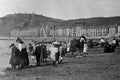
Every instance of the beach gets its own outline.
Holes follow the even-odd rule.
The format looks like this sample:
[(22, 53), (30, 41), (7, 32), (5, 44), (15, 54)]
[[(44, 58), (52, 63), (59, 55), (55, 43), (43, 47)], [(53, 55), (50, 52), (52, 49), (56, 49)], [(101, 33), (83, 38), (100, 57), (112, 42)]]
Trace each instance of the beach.
[[(0, 74), (0, 80), (120, 80), (120, 54), (110, 53), (105, 53), (104, 54), (103, 49), (98, 49), (92, 48), (94, 49), (89, 49), (88, 53), (89, 54), (84, 57), (80, 57), (76, 58), (75, 56), (79, 54), (79, 52), (75, 52), (73, 56), (69, 54), (67, 54), (64, 58), (63, 62), (55, 67), (53, 66), (51, 61), (45, 62), (47, 63), (42, 63), (41, 66), (36, 66), (20, 70), (7, 70), (6, 68), (11, 65), (9, 65), (10, 53), (9, 44), (15, 41), (0, 41), (0, 45), (1, 43), (2, 45), (0, 48), (0, 53), (1, 51), (0, 58), (0, 70), (2, 74)], [(28, 41), (27, 45), (29, 43)]]

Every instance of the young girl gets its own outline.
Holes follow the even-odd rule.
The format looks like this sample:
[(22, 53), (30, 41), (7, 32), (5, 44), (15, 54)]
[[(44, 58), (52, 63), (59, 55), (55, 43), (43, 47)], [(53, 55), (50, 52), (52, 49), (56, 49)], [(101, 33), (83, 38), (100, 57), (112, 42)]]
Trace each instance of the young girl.
[(84, 44), (83, 53), (83, 57), (85, 53), (86, 54), (87, 54), (88, 46), (86, 41)]
[(77, 57), (84, 57), (86, 53), (87, 55), (88, 53), (87, 54), (88, 47), (87, 42), (85, 42), (83, 46), (83, 50), (80, 55), (76, 56)]

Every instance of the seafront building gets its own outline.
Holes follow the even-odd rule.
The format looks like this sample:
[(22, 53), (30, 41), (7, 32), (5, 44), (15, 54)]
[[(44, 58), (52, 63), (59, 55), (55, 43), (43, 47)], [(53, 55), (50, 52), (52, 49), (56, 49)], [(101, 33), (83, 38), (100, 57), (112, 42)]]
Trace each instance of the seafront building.
[(92, 39), (100, 39), (101, 37), (106, 38), (108, 38), (112, 36), (118, 36), (116, 37), (120, 36), (120, 25), (116, 25), (116, 24), (114, 25), (98, 25), (100, 26), (92, 25), (82, 25), (76, 26), (70, 27), (72, 26), (68, 27), (70, 26), (58, 26), (54, 28), (55, 27), (51, 27), (47, 26), (47, 28), (45, 27), (38, 27), (25, 29), (19, 30), (20, 29), (15, 29), (12, 31), (11, 32), (11, 36), (18, 37), (16, 36), (27, 37), (45, 37), (43, 36), (50, 37), (62, 37), (60, 38), (65, 37), (70, 37), (68, 38), (76, 37), (80, 37), (83, 33), (87, 38)]

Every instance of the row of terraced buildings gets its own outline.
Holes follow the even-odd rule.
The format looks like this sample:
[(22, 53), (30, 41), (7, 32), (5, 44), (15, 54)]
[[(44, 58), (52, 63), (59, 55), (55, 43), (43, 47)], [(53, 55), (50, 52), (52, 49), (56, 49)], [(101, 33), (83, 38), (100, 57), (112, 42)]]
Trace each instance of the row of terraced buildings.
[(68, 38), (75, 37), (79, 37), (83, 34), (88, 38), (93, 38), (91, 39), (96, 38), (102, 38), (100, 37), (107, 38), (113, 36), (120, 36), (120, 25), (114, 24), (116, 25), (104, 25), (96, 26), (92, 26), (88, 25), (90, 26), (83, 25), (75, 26), (76, 27), (63, 26), (53, 27), (55, 26), (51, 27), (47, 26), (41, 27), (39, 27), (24, 29), (19, 30), (21, 29), (15, 29), (12, 31), (11, 32), (11, 36), (18, 37), (16, 36), (27, 37), (70, 37)]

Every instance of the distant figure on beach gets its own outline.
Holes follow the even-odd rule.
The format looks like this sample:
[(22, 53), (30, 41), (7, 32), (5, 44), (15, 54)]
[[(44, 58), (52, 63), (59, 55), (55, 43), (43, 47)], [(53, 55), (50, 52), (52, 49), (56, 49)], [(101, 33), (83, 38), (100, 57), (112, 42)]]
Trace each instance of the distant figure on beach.
[(18, 37), (16, 41), (18, 44), (18, 48), (20, 52), (20, 60), (21, 68), (24, 68), (28, 66), (29, 65), (29, 61), (28, 56), (27, 49), (24, 42)]
[(45, 62), (47, 61), (47, 56), (48, 58), (47, 54), (46, 45), (42, 43), (41, 46), (41, 53), (42, 55), (43, 53), (42, 58), (43, 56), (42, 61)]
[(88, 49), (88, 45), (86, 41), (84, 44), (83, 53), (83, 57), (85, 54), (89, 54), (87, 53)]
[(28, 51), (29, 49), (29, 61), (31, 66), (33, 63), (35, 63), (35, 60), (34, 49), (32, 45), (33, 44), (29, 44)]
[(111, 52), (115, 52), (115, 49), (117, 45), (116, 43), (116, 39), (113, 39), (111, 42)]
[(53, 60), (53, 64), (55, 67), (59, 59), (59, 55), (58, 51), (59, 53), (58, 47), (54, 44), (53, 43), (49, 49), (50, 53), (51, 60), (52, 59)]
[(85, 36), (84, 37), (84, 33), (79, 39), (79, 46), (80, 56), (83, 56), (83, 52), (85, 48), (86, 50), (87, 46), (87, 43), (86, 45), (87, 40)]
[(105, 41), (103, 37), (102, 37), (100, 41), (100, 46), (103, 47), (104, 47), (105, 43)]
[(40, 66), (40, 62), (41, 52), (41, 48), (39, 43), (36, 43), (35, 52), (34, 53), (36, 57), (36, 66)]
[(105, 41), (104, 46), (104, 52), (106, 53), (110, 53), (111, 51), (111, 46), (108, 41)]
[(19, 56), (20, 53), (19, 50), (15, 45), (13, 42), (10, 46), (12, 53), (11, 51), (11, 56), (9, 64), (10, 62), (12, 69), (16, 69), (16, 65), (17, 66), (19, 67), (20, 63), (20, 57), (19, 59), (20, 54)]
[(43, 42), (41, 42), (40, 49), (41, 49), (40, 60), (41, 61), (43, 62), (46, 61), (46, 55), (47, 57), (46, 52), (46, 47)]
[(80, 42), (84, 41), (85, 43), (87, 40), (84, 34), (82, 34), (80, 38)]

